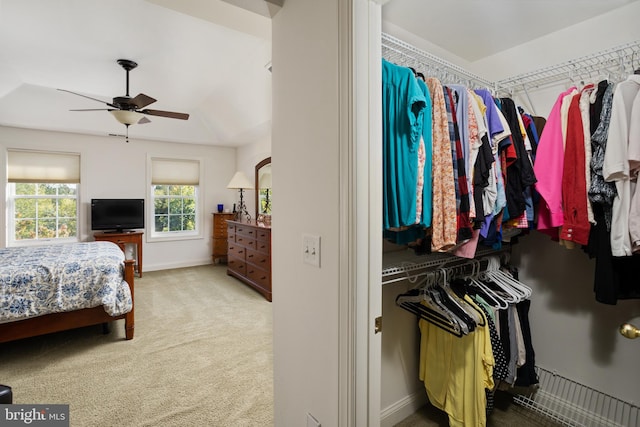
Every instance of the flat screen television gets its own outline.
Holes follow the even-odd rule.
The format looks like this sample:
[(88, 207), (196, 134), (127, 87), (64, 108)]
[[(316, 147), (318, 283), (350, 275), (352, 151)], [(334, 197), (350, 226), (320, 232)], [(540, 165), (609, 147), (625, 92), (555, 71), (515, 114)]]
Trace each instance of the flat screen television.
[(144, 199), (91, 199), (91, 230), (98, 230), (118, 232), (133, 229), (143, 229), (145, 225)]

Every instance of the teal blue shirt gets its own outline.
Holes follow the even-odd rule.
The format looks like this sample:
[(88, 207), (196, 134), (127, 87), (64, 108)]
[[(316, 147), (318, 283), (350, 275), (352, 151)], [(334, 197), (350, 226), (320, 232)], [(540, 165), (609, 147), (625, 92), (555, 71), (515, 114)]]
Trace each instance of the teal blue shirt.
[(417, 152), (423, 130), (426, 101), (424, 94), (411, 70), (383, 60), (382, 65), (383, 125), (383, 225), (385, 229), (404, 226), (414, 225), (416, 221), (416, 196), (418, 165)]

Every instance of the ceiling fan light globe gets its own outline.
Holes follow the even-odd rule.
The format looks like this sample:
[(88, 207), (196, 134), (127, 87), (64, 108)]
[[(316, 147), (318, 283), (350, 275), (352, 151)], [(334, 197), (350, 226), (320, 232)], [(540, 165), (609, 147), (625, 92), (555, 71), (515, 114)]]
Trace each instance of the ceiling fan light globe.
[(135, 111), (125, 110), (113, 110), (109, 112), (115, 117), (117, 121), (125, 125), (132, 125), (138, 123), (139, 120), (145, 116), (143, 114)]

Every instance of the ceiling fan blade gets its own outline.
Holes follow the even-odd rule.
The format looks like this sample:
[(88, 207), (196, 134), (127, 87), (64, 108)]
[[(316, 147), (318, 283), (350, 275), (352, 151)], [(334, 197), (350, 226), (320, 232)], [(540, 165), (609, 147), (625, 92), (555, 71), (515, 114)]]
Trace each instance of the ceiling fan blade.
[(134, 98), (129, 101), (133, 104), (139, 109), (151, 104), (157, 101), (157, 100), (147, 95), (140, 93)]
[(148, 109), (143, 110), (139, 110), (138, 112), (145, 114), (156, 116), (186, 120), (189, 118), (189, 114), (183, 113), (174, 112), (158, 110)]
[(111, 109), (104, 108), (100, 109), (71, 109), (68, 111), (112, 111), (115, 109)]
[(137, 123), (140, 124), (144, 124), (149, 123), (152, 121), (150, 120), (146, 117), (142, 117)]
[(63, 89), (57, 89), (60, 91), (67, 92), (72, 94), (90, 99), (98, 102), (103, 103), (111, 107), (116, 108), (118, 108), (116, 106), (108, 102), (95, 98), (85, 95), (67, 90)]

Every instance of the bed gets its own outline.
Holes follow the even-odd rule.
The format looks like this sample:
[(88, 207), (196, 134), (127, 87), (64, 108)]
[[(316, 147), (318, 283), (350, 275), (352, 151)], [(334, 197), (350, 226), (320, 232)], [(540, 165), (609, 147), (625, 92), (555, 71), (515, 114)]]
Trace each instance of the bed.
[(116, 244), (109, 242), (83, 242), (74, 243), (0, 249), (0, 343), (55, 332), (92, 325), (105, 324), (120, 319), (125, 319), (125, 336), (128, 341), (134, 337), (134, 260), (126, 260), (122, 251)]

